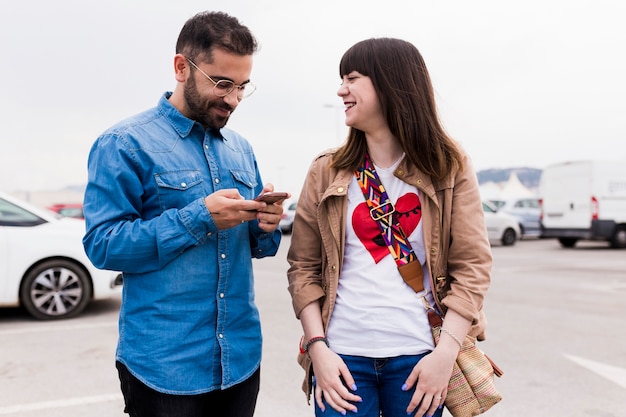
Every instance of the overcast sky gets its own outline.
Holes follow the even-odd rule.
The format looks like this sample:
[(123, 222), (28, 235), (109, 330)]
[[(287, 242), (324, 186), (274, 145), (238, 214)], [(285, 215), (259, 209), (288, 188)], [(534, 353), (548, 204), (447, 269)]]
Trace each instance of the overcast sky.
[(99, 2), (76, 0), (25, 0), (0, 4), (0, 39), (4, 61), (0, 71), (3, 87), (0, 96), (0, 168), (0, 190), (9, 192), (25, 190), (54, 190), (86, 183), (86, 157), (95, 138), (111, 124), (155, 105), (163, 92), (174, 89), (173, 57), (176, 39), (185, 20), (197, 12), (209, 8), (234, 14), (254, 32), (263, 47), (255, 58), (252, 79), (258, 87), (255, 94), (240, 104), (228, 125), (246, 136), (255, 148), (264, 179), (296, 195), (312, 158), (323, 149), (337, 145), (346, 133), (340, 99), (335, 95), (339, 86), (338, 63), (344, 51), (357, 41), (372, 37), (399, 37), (412, 42), (421, 50), (432, 77), (442, 120), (450, 134), (458, 140), (470, 154), (476, 169), (528, 166), (542, 168), (551, 163), (586, 158), (626, 160), (626, 3), (622, 0), (528, 0), (520, 3), (499, 0), (401, 1), (363, 1), (323, 0), (304, 2), (289, 0), (110, 0)]

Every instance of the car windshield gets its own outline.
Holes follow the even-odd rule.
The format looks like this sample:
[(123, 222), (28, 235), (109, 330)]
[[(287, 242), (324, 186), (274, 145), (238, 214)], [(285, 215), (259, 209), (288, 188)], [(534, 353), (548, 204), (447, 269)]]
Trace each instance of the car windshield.
[(501, 208), (504, 204), (505, 206), (505, 201), (503, 200), (489, 200), (489, 202), (493, 204), (496, 208)]
[(497, 212), (497, 209), (492, 205), (488, 203), (484, 202), (482, 203), (483, 207), (483, 211), (493, 213)]
[(5, 226), (32, 226), (41, 224), (46, 222), (44, 220), (32, 213), (5, 200), (0, 198), (0, 225)]

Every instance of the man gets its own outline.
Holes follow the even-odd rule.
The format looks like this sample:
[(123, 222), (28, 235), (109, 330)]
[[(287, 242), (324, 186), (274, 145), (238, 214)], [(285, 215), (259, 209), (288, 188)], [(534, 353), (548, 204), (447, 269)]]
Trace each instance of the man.
[(250, 78), (253, 56), (258, 44), (250, 31), (231, 16), (217, 12), (202, 12), (188, 20), (179, 34), (174, 63), (177, 84), (173, 93), (166, 92), (156, 107), (113, 126), (97, 139), (88, 158), (89, 178), (84, 204), (87, 231), (83, 241), (86, 252), (96, 267), (124, 271), (124, 284), (116, 362), (127, 412), (133, 417), (253, 416), (259, 386), (259, 369), (261, 357), (261, 336), (259, 315), (254, 302), (252, 259), (276, 255), (281, 234), (277, 229), (282, 212), (281, 202), (270, 204), (253, 200), (259, 193), (273, 190), (271, 183), (263, 187), (252, 148), (243, 137), (224, 127), (241, 100), (255, 90)]

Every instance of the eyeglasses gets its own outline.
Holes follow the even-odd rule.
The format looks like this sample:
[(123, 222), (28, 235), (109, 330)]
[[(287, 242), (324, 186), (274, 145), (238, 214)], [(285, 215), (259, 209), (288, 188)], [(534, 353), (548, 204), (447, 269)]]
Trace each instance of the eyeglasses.
[(237, 90), (237, 97), (242, 98), (248, 97), (256, 90), (256, 86), (250, 82), (240, 85), (238, 85), (233, 82), (229, 80), (224, 79), (216, 81), (208, 75), (202, 70), (190, 59), (186, 58), (189, 63), (209, 80), (214, 84), (213, 90), (213, 94), (218, 97), (224, 97), (228, 95), (236, 88)]

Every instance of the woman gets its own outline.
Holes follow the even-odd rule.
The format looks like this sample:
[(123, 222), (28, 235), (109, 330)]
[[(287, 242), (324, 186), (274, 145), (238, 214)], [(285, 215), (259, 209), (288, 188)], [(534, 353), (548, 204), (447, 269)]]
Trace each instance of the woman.
[[(485, 227), (477, 180), (467, 156), (445, 132), (438, 119), (431, 82), (420, 52), (410, 43), (399, 39), (381, 38), (358, 42), (344, 54), (340, 63), (341, 86), (338, 93), (345, 106), (346, 123), (350, 128), (347, 140), (339, 149), (322, 153), (312, 162), (298, 201), (289, 253), (289, 287), (296, 315), (301, 321), (304, 333), (299, 360), (307, 373), (303, 388), (310, 396), (313, 379), (316, 416), (334, 416), (354, 412), (361, 416), (441, 416), (452, 368), (466, 334), (484, 340), (483, 300), (489, 285), (492, 260)], [(403, 278), (396, 260), (379, 228), (380, 219), (391, 219), (408, 238), (413, 259), (414, 290)], [(444, 318), (439, 344), (435, 348), (425, 306), (436, 306)], [(383, 184), (385, 193), (379, 204), (367, 203), (366, 196), (372, 196), (371, 180), (375, 178)]]

